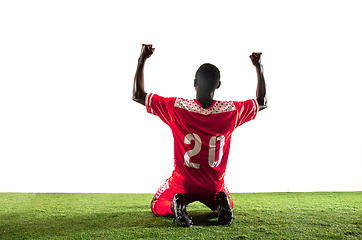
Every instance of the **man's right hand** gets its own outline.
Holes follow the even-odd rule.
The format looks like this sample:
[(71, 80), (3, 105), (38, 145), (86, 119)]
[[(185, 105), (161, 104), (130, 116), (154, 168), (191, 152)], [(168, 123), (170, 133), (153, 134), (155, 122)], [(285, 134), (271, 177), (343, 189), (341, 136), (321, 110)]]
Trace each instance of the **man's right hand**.
[(152, 48), (152, 44), (142, 44), (142, 47), (140, 57), (144, 59), (146, 59), (150, 57), (153, 53), (155, 50), (155, 48)]
[(142, 46), (141, 53), (139, 58), (133, 86), (133, 100), (143, 105), (145, 105), (145, 101), (147, 93), (145, 92), (144, 85), (144, 67), (146, 59), (150, 57), (153, 53), (155, 49), (156, 48), (152, 48), (152, 44), (142, 44)]

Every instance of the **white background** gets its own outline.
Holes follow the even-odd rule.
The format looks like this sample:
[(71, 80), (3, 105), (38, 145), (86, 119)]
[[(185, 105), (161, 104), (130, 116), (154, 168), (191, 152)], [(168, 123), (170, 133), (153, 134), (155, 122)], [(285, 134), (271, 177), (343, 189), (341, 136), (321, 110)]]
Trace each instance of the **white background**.
[(156, 51), (146, 64), (145, 75), (146, 91), (168, 96), (194, 98), (193, 79), (197, 68), (207, 61), (220, 68), (222, 85), (215, 95), (216, 100), (244, 100), (255, 97), (256, 74), (248, 56), (254, 51), (261, 51), (268, 89), (269, 107), (258, 115), (257, 119), (242, 126), (234, 131), (226, 176), (230, 192), (314, 191), (362, 191), (361, 67), (362, 41), (360, 27), (362, 20), (358, 1), (178, 1), (33, 1), (2, 1), (0, 3), (0, 192), (139, 192), (152, 193), (169, 177), (173, 168), (173, 141), (170, 129), (156, 117), (146, 113), (144, 107), (132, 101), (132, 84), (142, 43), (153, 43)]

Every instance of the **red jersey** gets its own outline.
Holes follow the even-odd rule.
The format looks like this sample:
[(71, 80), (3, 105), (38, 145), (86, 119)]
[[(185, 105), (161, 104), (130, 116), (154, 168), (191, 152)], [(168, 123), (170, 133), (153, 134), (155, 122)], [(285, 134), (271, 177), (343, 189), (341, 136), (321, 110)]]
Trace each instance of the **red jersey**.
[(171, 128), (174, 139), (174, 172), (177, 176), (181, 175), (182, 185), (186, 192), (190, 189), (199, 193), (204, 190), (207, 191), (216, 191), (222, 187), (224, 183), (224, 176), (229, 153), (231, 136), (235, 128), (255, 118), (259, 109), (258, 103), (255, 99), (240, 102), (234, 101), (214, 101), (206, 110), (196, 99), (192, 100), (180, 98), (167, 98), (154, 94), (147, 94), (145, 103), (147, 111), (157, 116)]

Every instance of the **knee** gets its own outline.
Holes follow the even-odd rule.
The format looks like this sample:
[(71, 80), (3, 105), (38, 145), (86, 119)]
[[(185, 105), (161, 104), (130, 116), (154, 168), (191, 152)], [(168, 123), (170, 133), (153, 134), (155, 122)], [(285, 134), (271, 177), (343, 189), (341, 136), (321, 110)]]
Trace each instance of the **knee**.
[(171, 201), (161, 200), (156, 199), (156, 200), (152, 202), (151, 207), (153, 213), (158, 216), (164, 216), (168, 215), (173, 214), (171, 208)]
[(155, 203), (156, 205), (157, 200), (155, 201), (151, 204), (151, 210), (154, 214), (158, 216), (159, 215), (156, 210)]
[(157, 200), (156, 196), (154, 196), (151, 201), (151, 211), (156, 215), (158, 215), (155, 209), (155, 204)]

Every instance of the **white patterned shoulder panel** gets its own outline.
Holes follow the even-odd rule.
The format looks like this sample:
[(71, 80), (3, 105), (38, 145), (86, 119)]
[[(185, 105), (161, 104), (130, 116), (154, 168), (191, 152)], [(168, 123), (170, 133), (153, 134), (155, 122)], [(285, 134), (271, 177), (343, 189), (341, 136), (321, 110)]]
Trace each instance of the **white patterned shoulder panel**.
[(179, 98), (177, 98), (175, 102), (174, 107), (180, 108), (191, 112), (198, 113), (204, 115), (216, 114), (221, 113), (228, 112), (236, 110), (236, 108), (233, 101), (215, 101), (211, 107), (206, 109), (202, 108), (195, 100)]

